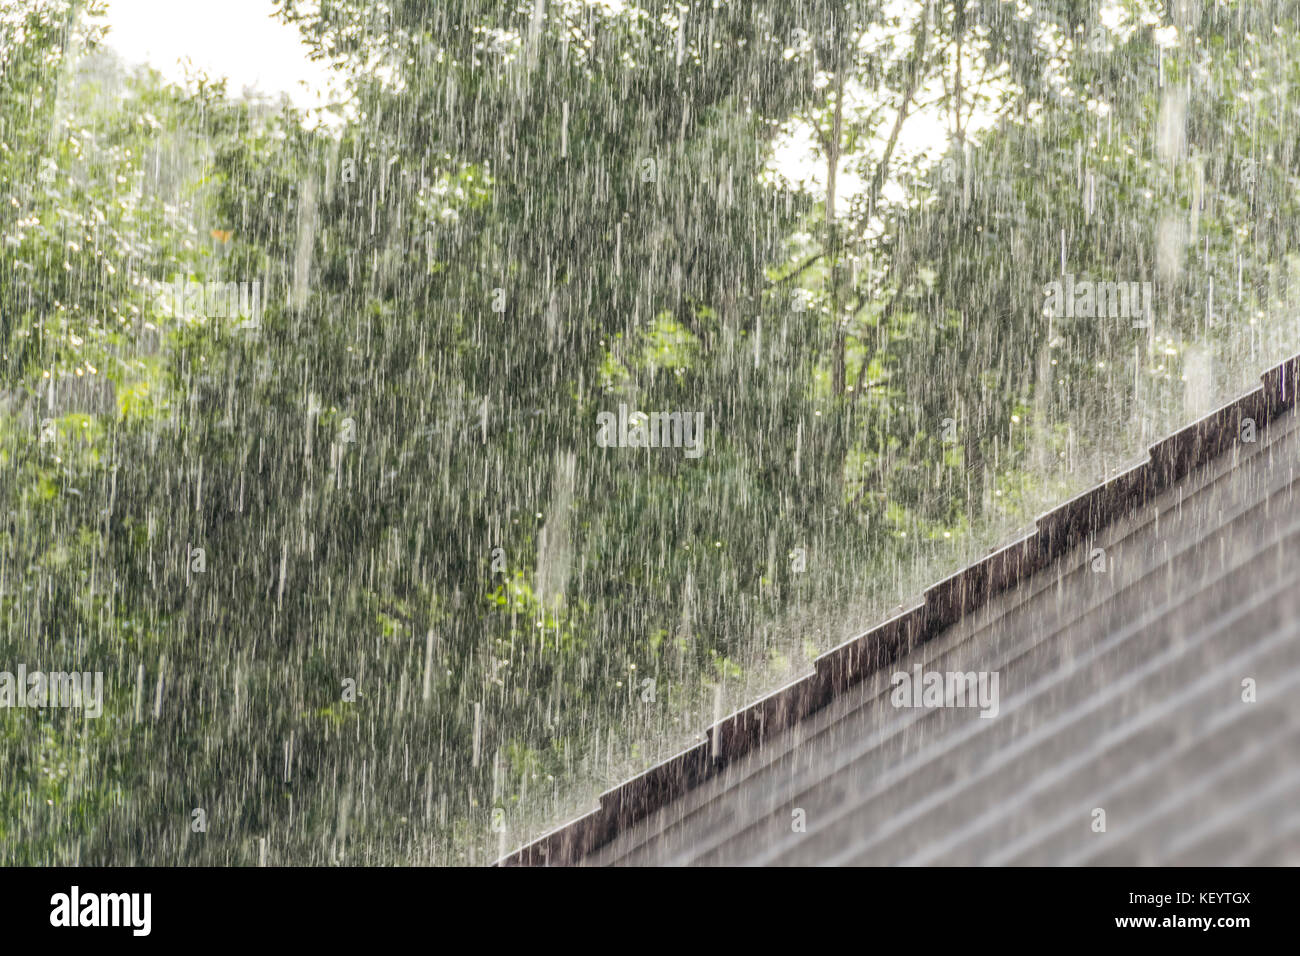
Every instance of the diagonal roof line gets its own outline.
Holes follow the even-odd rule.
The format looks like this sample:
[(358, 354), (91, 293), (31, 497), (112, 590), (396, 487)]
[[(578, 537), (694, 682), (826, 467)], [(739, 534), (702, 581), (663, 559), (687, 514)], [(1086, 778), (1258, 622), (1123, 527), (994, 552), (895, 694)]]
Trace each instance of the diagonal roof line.
[(1014, 588), (1080, 542), (1170, 488), (1197, 467), (1223, 455), (1239, 441), (1242, 424), (1249, 418), (1259, 430), (1295, 403), (1300, 360), (1300, 353), (1263, 373), (1258, 387), (1150, 447), (1147, 460), (1080, 494), (1038, 518), (1033, 532), (931, 586), (913, 606), (815, 659), (813, 671), (714, 724), (700, 742), (601, 795), (598, 808), (555, 829), (497, 861), (497, 865), (570, 865), (609, 842), (619, 833), (687, 792), (771, 737), (823, 707), (876, 670), (886, 666), (1001, 593)]

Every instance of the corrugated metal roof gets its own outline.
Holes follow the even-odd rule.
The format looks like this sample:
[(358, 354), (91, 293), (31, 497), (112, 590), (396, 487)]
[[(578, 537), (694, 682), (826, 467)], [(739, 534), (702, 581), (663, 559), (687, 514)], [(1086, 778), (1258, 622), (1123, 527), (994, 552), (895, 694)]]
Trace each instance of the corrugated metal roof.
[[(1296, 488), (1300, 433), (1293, 397), (1299, 356), (1264, 374), (1261, 387), (1152, 447), (1149, 460), (1040, 517), (1035, 532), (929, 589), (918, 604), (818, 659), (812, 674), (711, 727), (706, 741), (602, 796), (600, 808), (503, 859), (505, 864), (1010, 864), (1297, 863), (1300, 859), (1300, 568), (1300, 497)], [(898, 707), (891, 699), (895, 673), (997, 675), (997, 714), (984, 718), (977, 707)], [(1245, 681), (1255, 682), (1256, 701), (1248, 703)]]

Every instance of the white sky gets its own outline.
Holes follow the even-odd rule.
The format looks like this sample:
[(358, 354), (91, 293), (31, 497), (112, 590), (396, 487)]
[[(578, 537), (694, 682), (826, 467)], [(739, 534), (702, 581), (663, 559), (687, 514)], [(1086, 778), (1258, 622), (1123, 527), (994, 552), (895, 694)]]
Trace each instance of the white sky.
[(107, 42), (128, 64), (148, 63), (173, 82), (183, 83), (186, 71), (181, 61), (189, 61), (193, 68), (214, 76), (228, 76), (230, 93), (237, 95), (247, 86), (268, 94), (286, 93), (301, 109), (322, 105), (320, 93), (328, 88), (330, 71), (324, 65), (312, 63), (295, 27), (285, 25), (270, 17), (274, 7), (269, 0), (109, 0), (106, 21), (110, 27)]

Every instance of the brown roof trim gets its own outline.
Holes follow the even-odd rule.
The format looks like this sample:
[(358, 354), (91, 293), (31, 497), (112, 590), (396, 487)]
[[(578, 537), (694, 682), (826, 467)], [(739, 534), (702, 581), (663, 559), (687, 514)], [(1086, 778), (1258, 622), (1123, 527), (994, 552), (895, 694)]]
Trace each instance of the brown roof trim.
[(610, 841), (616, 834), (664, 806), (764, 741), (821, 708), (869, 674), (889, 664), (1000, 593), (1024, 581), (1080, 541), (1174, 485), (1195, 468), (1227, 452), (1239, 439), (1242, 422), (1250, 418), (1258, 429), (1295, 404), (1299, 354), (1262, 374), (1261, 386), (1150, 447), (1148, 460), (1081, 494), (1039, 517), (1032, 533), (928, 588), (919, 603), (815, 659), (814, 671), (709, 727), (705, 740), (601, 795), (597, 809), (552, 831), (498, 861), (497, 865), (569, 865)]

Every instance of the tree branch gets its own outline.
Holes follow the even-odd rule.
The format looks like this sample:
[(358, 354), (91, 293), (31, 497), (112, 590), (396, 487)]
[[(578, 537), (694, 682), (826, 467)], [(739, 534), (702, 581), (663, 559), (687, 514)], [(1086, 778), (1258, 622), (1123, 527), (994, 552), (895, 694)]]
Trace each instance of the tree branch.
[(827, 251), (823, 250), (810, 257), (785, 275), (772, 281), (769, 288), (774, 289), (779, 288), (787, 283), (792, 281), (800, 276), (809, 268), (825, 256)]
[(885, 150), (873, 176), (868, 194), (869, 202), (869, 211), (873, 214), (897, 142), (923, 74), (922, 65), (929, 32), (928, 13), (924, 13), (920, 19), (910, 59), (911, 63), (910, 73)]

